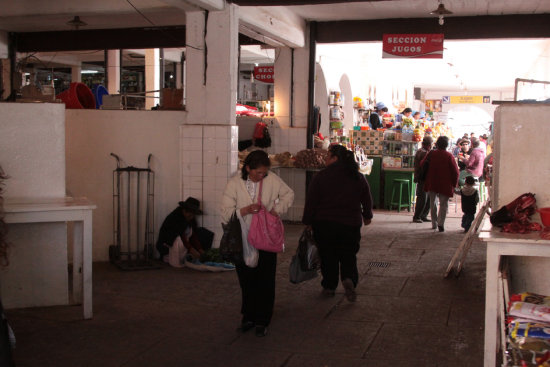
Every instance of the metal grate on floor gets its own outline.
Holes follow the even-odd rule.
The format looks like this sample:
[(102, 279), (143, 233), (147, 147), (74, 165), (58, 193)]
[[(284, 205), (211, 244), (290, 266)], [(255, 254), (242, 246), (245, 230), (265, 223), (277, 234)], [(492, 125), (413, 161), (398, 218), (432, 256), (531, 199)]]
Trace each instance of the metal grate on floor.
[(392, 264), (389, 262), (381, 262), (371, 261), (373, 262), (369, 262), (368, 267), (369, 265), (369, 268), (377, 267), (378, 268), (386, 268), (390, 266)]

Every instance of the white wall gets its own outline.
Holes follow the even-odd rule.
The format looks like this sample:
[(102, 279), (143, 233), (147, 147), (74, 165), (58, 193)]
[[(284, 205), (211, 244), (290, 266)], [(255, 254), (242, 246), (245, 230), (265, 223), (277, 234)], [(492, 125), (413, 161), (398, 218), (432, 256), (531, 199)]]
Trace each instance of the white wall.
[[(536, 195), (537, 204), (538, 208), (550, 206), (550, 194), (548, 190), (548, 183), (550, 179), (550, 172), (548, 161), (550, 154), (550, 147), (548, 140), (550, 129), (544, 122), (544, 117), (550, 115), (550, 106), (546, 105), (511, 104), (499, 106), (496, 111), (495, 118), (494, 145), (495, 149), (494, 182), (494, 192), (492, 196), (493, 211), (509, 203), (523, 193), (531, 192)], [(521, 292), (528, 291), (543, 294), (550, 294), (550, 285), (547, 281), (550, 277), (550, 259), (534, 257), (512, 257), (511, 265), (513, 278), (513, 287), (515, 292)], [(539, 214), (535, 214), (532, 219), (540, 223)]]
[(154, 208), (155, 240), (159, 228), (167, 214), (174, 209), (182, 198), (182, 185), (180, 175), (180, 126), (186, 122), (186, 112), (177, 111), (66, 110), (66, 134), (67, 190), (71, 196), (86, 196), (98, 207), (93, 213), (93, 261), (108, 261), (108, 248), (113, 242), (113, 170), (117, 168), (115, 159), (109, 153), (115, 153), (123, 160), (122, 167), (130, 166), (146, 168), (148, 154), (152, 154), (151, 168), (155, 173)]
[[(0, 103), (0, 164), (9, 178), (5, 182), (4, 199), (11, 200), (37, 198), (57, 198), (65, 196), (65, 143), (64, 138), (65, 106), (61, 104)], [(65, 223), (46, 223), (42, 224), (8, 224), (8, 242), (10, 246), (10, 266), (0, 270), (0, 288), (4, 305), (8, 308), (66, 304), (68, 299), (67, 244), (66, 227)]]

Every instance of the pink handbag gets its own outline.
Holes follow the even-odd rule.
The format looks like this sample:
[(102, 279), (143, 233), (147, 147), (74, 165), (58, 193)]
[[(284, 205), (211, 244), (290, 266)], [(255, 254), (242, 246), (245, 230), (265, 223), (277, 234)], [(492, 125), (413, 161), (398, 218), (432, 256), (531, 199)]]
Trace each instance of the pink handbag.
[(281, 219), (267, 211), (266, 207), (261, 203), (262, 181), (260, 183), (258, 198), (258, 203), (260, 206), (260, 210), (255, 214), (253, 216), (248, 234), (248, 242), (254, 247), (259, 250), (278, 253), (282, 251), (284, 247), (284, 227)]

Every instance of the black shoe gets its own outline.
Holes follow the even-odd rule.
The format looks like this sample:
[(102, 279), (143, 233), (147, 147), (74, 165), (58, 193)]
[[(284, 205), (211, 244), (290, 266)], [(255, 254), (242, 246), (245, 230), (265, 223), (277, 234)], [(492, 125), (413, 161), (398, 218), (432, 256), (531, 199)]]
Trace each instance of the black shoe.
[(444, 227), (442, 226), (438, 226), (439, 233), (440, 232), (444, 232)]
[(416, 223), (423, 223), (423, 221), (421, 219), (417, 218), (413, 218), (413, 222)]
[(345, 295), (349, 302), (355, 302), (356, 300), (356, 296), (355, 287), (352, 280), (348, 278), (347, 278), (342, 281), (345, 291)]
[(428, 217), (422, 217), (424, 218), (420, 218), (422, 222), (431, 222), (431, 219), (426, 218)]
[(255, 326), (254, 322), (250, 321), (246, 321), (242, 322), (240, 327), (237, 330), (243, 333), (246, 332), (251, 329)]
[(262, 325), (257, 325), (255, 331), (255, 335), (258, 337), (265, 337), (267, 334), (267, 327)]

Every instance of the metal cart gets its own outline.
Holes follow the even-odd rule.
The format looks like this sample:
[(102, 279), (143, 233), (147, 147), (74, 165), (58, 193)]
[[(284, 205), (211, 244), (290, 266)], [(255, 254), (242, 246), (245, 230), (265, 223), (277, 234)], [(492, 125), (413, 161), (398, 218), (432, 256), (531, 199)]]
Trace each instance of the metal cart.
[(160, 264), (154, 260), (154, 214), (154, 172), (150, 169), (151, 153), (148, 157), (147, 168), (138, 168), (131, 166), (121, 167), (121, 159), (115, 153), (110, 154), (117, 160), (117, 167), (113, 172), (113, 244), (109, 246), (109, 258), (111, 262), (123, 270), (140, 270), (161, 268)]

